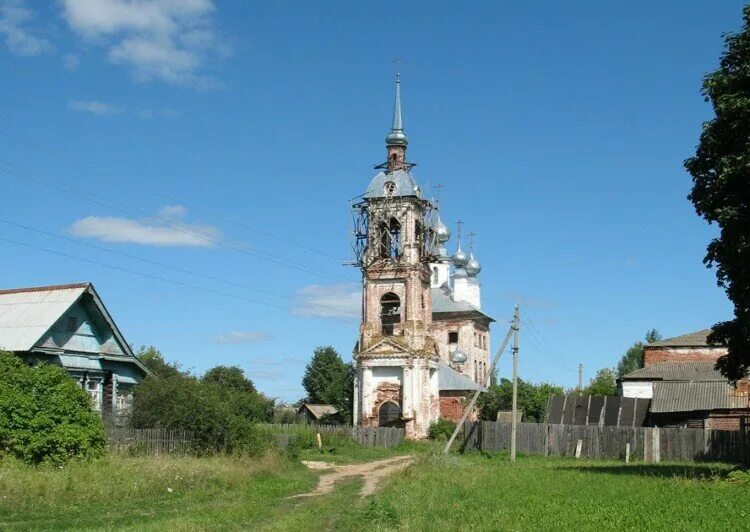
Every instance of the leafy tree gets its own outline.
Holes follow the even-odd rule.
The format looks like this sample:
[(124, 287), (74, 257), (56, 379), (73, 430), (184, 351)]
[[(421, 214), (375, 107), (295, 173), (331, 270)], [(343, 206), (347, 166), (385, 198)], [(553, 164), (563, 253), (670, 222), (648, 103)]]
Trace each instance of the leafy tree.
[(167, 362), (160, 351), (155, 346), (141, 346), (136, 354), (137, 357), (155, 376), (165, 378), (180, 375), (181, 371), (178, 364)]
[(590, 382), (588, 386), (582, 391), (582, 395), (614, 396), (617, 390), (615, 372), (609, 368), (604, 368), (599, 370), (594, 378)]
[[(519, 410), (524, 411), (525, 420), (541, 422), (545, 419), (549, 397), (555, 395), (561, 395), (565, 392), (562, 387), (547, 383), (541, 383), (537, 385), (518, 379), (518, 391), (517, 402)], [(477, 402), (480, 418), (487, 420), (495, 420), (498, 412), (512, 410), (512, 380), (503, 377), (498, 384), (491, 385), (488, 389), (480, 395)]]
[(92, 409), (90, 397), (70, 377), (65, 370), (57, 366), (44, 364), (33, 367), (29, 367), (13, 354), (0, 351), (0, 457), (7, 454), (32, 464), (43, 463), (61, 464), (74, 457), (89, 458), (104, 455), (106, 436), (102, 421)]
[(316, 347), (312, 358), (306, 367), (302, 383), (308, 395), (307, 400), (312, 403), (329, 404), (334, 405), (340, 412), (345, 421), (351, 420), (352, 410), (354, 372), (353, 364), (345, 364), (337, 352), (332, 346)]
[(720, 230), (719, 236), (709, 243), (704, 261), (708, 267), (716, 267), (717, 284), (724, 289), (734, 305), (734, 319), (715, 324), (708, 339), (710, 343), (728, 346), (728, 354), (718, 359), (717, 366), (729, 379), (738, 379), (744, 376), (750, 367), (750, 237), (750, 141), (750, 25), (750, 6), (744, 6), (743, 11), (744, 26), (740, 32), (727, 34), (724, 39), (725, 46), (718, 69), (704, 77), (702, 89), (703, 98), (712, 105), (716, 117), (704, 123), (695, 156), (685, 160), (685, 167), (693, 178), (693, 187), (688, 197), (695, 207), (697, 213), (710, 223), (716, 223)]
[(236, 366), (229, 367), (220, 365), (210, 369), (203, 375), (202, 380), (205, 382), (210, 382), (234, 389), (238, 391), (247, 393), (256, 392), (256, 389), (251, 380), (245, 377), (244, 372), (240, 367)]
[[(644, 343), (640, 341), (636, 341), (625, 353), (620, 360), (617, 366), (617, 376), (620, 377), (643, 367)], [(652, 329), (645, 334), (645, 342), (646, 344), (658, 341), (662, 339), (661, 335), (656, 329)]]

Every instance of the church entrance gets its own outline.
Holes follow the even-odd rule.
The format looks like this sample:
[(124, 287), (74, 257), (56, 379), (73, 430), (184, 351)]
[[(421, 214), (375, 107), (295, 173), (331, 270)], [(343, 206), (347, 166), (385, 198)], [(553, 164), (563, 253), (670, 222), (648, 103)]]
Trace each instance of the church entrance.
[(396, 427), (403, 428), (403, 422), (401, 419), (401, 409), (399, 404), (394, 401), (386, 401), (379, 407), (379, 414), (378, 425), (382, 427)]

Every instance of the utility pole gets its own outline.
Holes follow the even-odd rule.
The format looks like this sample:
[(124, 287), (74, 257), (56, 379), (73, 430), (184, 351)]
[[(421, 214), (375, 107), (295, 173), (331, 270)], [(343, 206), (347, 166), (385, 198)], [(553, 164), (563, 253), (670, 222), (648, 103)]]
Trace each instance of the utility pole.
[(516, 457), (517, 420), (517, 391), (518, 369), (519, 343), (519, 331), (520, 327), (519, 308), (517, 304), (514, 311), (513, 328), (513, 342), (512, 353), (513, 357), (512, 390), (512, 409), (511, 432), (511, 440), (510, 457), (511, 461), (515, 461)]
[(583, 363), (579, 363), (578, 368), (578, 387), (579, 395), (582, 395), (583, 387)]

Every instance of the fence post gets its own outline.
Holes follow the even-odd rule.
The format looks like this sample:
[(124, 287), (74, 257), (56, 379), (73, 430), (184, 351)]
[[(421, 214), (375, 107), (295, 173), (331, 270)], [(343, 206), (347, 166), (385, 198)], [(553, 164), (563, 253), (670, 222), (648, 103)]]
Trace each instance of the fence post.
[(630, 442), (627, 442), (625, 448), (625, 464), (629, 464), (630, 458)]

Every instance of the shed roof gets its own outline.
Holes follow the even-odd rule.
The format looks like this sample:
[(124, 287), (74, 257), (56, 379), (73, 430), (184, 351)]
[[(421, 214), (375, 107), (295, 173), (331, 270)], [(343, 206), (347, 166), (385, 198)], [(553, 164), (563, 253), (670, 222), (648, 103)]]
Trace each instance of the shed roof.
[(706, 362), (702, 361), (685, 361), (681, 362), (661, 362), (636, 370), (621, 377), (622, 381), (637, 380), (689, 381), (701, 381), (706, 382), (710, 381), (723, 382), (727, 382), (726, 378), (722, 376), (720, 372), (714, 368), (715, 363), (711, 361)]
[(322, 417), (334, 415), (338, 413), (338, 411), (333, 405), (321, 404), (313, 404), (305, 403), (300, 407), (300, 411), (306, 409), (317, 419), (321, 419)]
[(495, 321), (480, 309), (465, 301), (454, 301), (450, 295), (448, 290), (442, 287), (431, 289), (432, 309), (433, 314), (448, 313), (469, 313), (478, 314), (492, 321)]
[(646, 347), (702, 347), (709, 346), (707, 339), (708, 335), (712, 332), (712, 329), (706, 329), (697, 331), (647, 344)]
[(741, 392), (729, 383), (721, 382), (655, 381), (653, 385), (653, 397), (651, 405), (651, 412), (656, 413), (702, 411), (744, 408), (750, 407), (748, 400), (748, 392)]
[(439, 362), (438, 377), (438, 383), (439, 391), (467, 391), (480, 389), (481, 386), (468, 377), (450, 367), (446, 362)]

